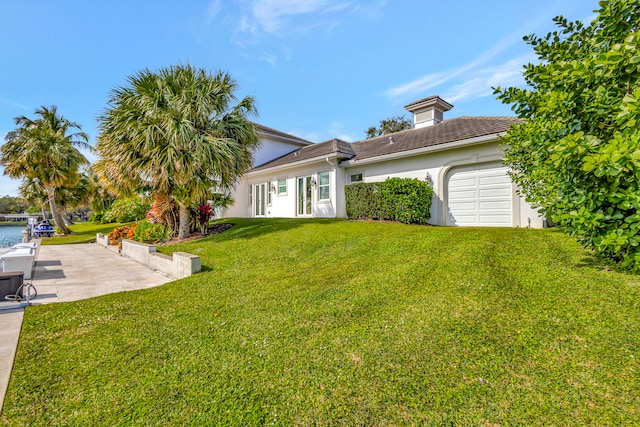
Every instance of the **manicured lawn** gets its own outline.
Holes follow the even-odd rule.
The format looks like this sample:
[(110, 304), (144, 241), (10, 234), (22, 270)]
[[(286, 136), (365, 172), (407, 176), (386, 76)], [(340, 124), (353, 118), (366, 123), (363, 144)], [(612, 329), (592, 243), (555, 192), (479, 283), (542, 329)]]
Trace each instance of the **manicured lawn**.
[(96, 233), (100, 233), (107, 234), (112, 231), (116, 226), (127, 225), (131, 223), (96, 224), (89, 222), (72, 224), (69, 228), (72, 232), (72, 234), (64, 236), (57, 236), (50, 238), (42, 238), (42, 245), (52, 245), (65, 244), (84, 243), (95, 242), (96, 237)]
[(567, 237), (551, 230), (446, 228), (329, 220), (233, 220), (233, 229), (204, 240), (161, 249), (201, 255), (206, 272), (153, 289), (110, 295), (80, 302), (28, 307), (14, 369), (1, 421), (5, 425), (284, 425), (482, 425), (640, 425), (640, 282), (637, 277), (604, 270), (590, 255)]

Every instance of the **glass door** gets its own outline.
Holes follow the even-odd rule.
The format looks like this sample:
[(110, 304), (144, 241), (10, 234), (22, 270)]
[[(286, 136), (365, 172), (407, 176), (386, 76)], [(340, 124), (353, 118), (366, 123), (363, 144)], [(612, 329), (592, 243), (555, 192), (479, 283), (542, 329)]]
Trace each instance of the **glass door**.
[(254, 193), (255, 201), (254, 206), (255, 204), (255, 213), (254, 211), (256, 217), (265, 215), (265, 206), (266, 200), (265, 196), (266, 190), (266, 184), (263, 183), (255, 185)]
[(297, 177), (297, 213), (299, 216), (312, 214), (312, 176), (307, 176), (303, 177)]

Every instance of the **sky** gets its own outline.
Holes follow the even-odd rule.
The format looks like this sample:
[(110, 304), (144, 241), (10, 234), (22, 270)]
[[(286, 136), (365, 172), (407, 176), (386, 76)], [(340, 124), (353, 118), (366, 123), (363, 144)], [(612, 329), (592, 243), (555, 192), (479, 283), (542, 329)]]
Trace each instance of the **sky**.
[[(34, 117), (36, 107), (56, 105), (64, 117), (80, 124), (94, 146), (98, 133), (98, 116), (106, 110), (110, 91), (127, 84), (127, 77), (145, 69), (155, 71), (172, 65), (187, 64), (213, 72), (226, 71), (238, 83), (237, 97), (254, 96), (259, 114), (253, 121), (317, 143), (336, 137), (348, 141), (364, 140), (366, 129), (391, 116), (409, 115), (402, 106), (427, 96), (437, 95), (455, 106), (444, 117), (513, 115), (512, 110), (495, 99), (492, 87), (523, 86), (522, 69), (525, 64), (537, 61), (532, 49), (521, 38), (529, 34), (543, 35), (555, 29), (552, 18), (558, 16), (589, 22), (594, 18), (598, 0), (362, 0), (137, 0), (98, 2), (82, 0), (0, 0), (0, 143), (4, 144), (4, 135), (15, 128), (14, 117)], [(0, 164), (0, 195), (18, 196), (19, 181), (8, 178)], [(84, 152), (92, 162), (94, 155)]]

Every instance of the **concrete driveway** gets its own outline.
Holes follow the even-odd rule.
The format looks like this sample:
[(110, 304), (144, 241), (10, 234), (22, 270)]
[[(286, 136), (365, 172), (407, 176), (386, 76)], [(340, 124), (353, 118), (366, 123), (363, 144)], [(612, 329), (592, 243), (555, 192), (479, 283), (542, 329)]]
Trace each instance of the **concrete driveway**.
[[(41, 304), (74, 301), (112, 293), (154, 287), (174, 280), (141, 264), (121, 256), (113, 248), (106, 248), (94, 243), (83, 244), (40, 246), (32, 283), (37, 288), (38, 296), (31, 304)], [(0, 375), (0, 412), (1, 412), (11, 373), (21, 329), (24, 308), (14, 302), (0, 301)]]

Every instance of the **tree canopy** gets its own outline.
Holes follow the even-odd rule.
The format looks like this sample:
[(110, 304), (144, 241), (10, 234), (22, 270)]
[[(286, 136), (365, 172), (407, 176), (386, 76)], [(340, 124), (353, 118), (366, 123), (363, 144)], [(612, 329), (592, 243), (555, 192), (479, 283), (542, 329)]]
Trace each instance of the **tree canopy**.
[(514, 111), (525, 120), (511, 129), (505, 137), (506, 149), (505, 158), (512, 171), (512, 176), (524, 195), (562, 228), (588, 247), (634, 271), (640, 272), (640, 38), (638, 32), (640, 13), (637, 0), (619, 0), (612, 2), (600, 0), (597, 18), (588, 25), (580, 22), (569, 22), (561, 16), (554, 18), (558, 30), (541, 37), (531, 35), (524, 38), (538, 56), (540, 63), (526, 65), (523, 74), (528, 87), (496, 89), (497, 97), (504, 103), (511, 104)]
[(99, 118), (100, 134), (96, 148), (100, 158), (94, 169), (103, 181), (109, 183), (111, 189), (123, 194), (138, 188), (146, 188), (159, 198), (170, 197), (176, 201), (180, 209), (179, 238), (189, 235), (189, 206), (206, 200), (216, 189), (232, 187), (252, 163), (252, 150), (260, 144), (255, 127), (248, 117), (257, 113), (253, 97), (246, 96), (234, 105), (237, 84), (227, 73), (219, 72), (214, 74), (188, 65), (167, 67), (155, 72), (146, 69), (128, 78), (128, 85), (111, 90), (108, 109)]
[(398, 115), (381, 120), (378, 127), (372, 126), (365, 131), (367, 138), (371, 138), (375, 137), (389, 134), (397, 132), (404, 130), (411, 129), (413, 125), (412, 121), (404, 116)]
[(77, 147), (89, 148), (87, 134), (81, 131), (81, 126), (77, 123), (68, 120), (58, 113), (56, 106), (47, 107), (43, 106), (35, 110), (36, 119), (32, 119), (22, 116), (14, 119), (17, 128), (7, 134), (5, 138), (6, 142), (0, 149), (0, 161), (5, 167), (4, 173), (14, 178), (21, 178), (25, 180), (36, 180), (44, 190), (57, 228), (66, 235), (70, 232), (64, 222), (57, 206), (57, 192), (64, 187), (73, 187), (81, 180), (80, 167), (89, 163)]

